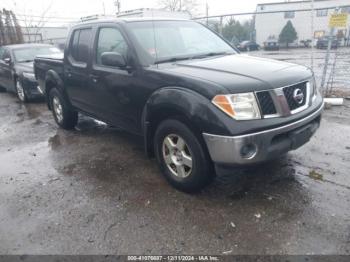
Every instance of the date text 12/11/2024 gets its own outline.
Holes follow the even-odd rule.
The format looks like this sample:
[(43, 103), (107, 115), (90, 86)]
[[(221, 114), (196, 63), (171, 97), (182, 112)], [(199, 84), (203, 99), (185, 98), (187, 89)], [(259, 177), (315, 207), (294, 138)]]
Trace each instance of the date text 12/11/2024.
[(129, 261), (220, 261), (219, 257), (215, 256), (204, 255), (201, 255), (197, 256), (128, 256), (127, 259)]

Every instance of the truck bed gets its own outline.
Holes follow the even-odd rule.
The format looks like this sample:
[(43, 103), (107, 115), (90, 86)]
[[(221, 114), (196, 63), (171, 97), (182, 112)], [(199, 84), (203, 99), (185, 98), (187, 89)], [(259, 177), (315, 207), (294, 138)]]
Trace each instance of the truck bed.
[(62, 52), (61, 54), (57, 54), (44, 56), (39, 56), (35, 58), (34, 63), (34, 71), (36, 79), (37, 79), (41, 89), (45, 92), (45, 81), (47, 72), (51, 70), (58, 74), (61, 78), (63, 75), (63, 59), (64, 57)]

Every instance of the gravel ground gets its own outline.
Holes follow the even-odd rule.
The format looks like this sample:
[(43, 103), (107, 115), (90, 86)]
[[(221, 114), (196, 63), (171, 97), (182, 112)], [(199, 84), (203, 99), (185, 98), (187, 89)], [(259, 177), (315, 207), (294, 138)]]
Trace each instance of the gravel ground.
[(176, 191), (165, 182), (154, 161), (146, 158), (143, 152), (141, 139), (101, 124), (87, 117), (81, 117), (77, 129), (71, 132), (58, 129), (44, 103), (20, 104), (12, 94), (0, 93), (0, 254), (209, 254), (350, 254), (350, 179), (349, 175), (350, 147), (350, 102), (344, 106), (325, 111), (320, 130), (308, 145), (275, 161), (251, 169), (235, 169), (217, 178), (214, 184), (198, 194), (190, 195)]

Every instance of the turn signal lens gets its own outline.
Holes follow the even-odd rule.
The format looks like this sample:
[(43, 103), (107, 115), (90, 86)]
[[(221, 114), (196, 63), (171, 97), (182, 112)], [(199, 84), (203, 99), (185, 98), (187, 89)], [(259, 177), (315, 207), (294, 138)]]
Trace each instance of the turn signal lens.
[(245, 120), (260, 119), (261, 117), (259, 107), (256, 100), (254, 93), (239, 93), (241, 94), (223, 95), (218, 95), (213, 98), (212, 102), (220, 109), (231, 117), (237, 120)]
[(224, 95), (216, 95), (212, 101), (216, 106), (217, 106), (223, 111), (229, 115), (229, 116), (234, 117), (235, 113), (232, 107), (228, 97)]

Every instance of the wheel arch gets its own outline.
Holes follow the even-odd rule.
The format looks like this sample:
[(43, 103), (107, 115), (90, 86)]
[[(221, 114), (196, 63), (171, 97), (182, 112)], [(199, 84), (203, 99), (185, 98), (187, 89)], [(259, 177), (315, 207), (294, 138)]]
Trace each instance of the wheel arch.
[(47, 105), (49, 110), (52, 110), (49, 99), (50, 92), (53, 88), (57, 88), (67, 99), (67, 97), (66, 93), (64, 89), (64, 84), (62, 80), (58, 74), (53, 70), (49, 70), (46, 74), (45, 79), (45, 96)]
[(144, 108), (142, 116), (142, 130), (144, 137), (145, 152), (150, 157), (154, 157), (154, 150), (153, 146), (155, 133), (158, 126), (163, 120), (170, 119), (175, 119), (179, 120), (188, 126), (200, 140), (206, 148), (202, 134), (203, 132), (207, 131), (207, 124), (212, 125), (210, 124), (216, 125), (220, 123), (217, 119), (217, 115), (212, 109), (212, 105), (209, 99), (189, 89), (178, 87), (168, 87), (155, 91), (148, 100)]

